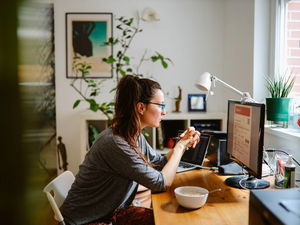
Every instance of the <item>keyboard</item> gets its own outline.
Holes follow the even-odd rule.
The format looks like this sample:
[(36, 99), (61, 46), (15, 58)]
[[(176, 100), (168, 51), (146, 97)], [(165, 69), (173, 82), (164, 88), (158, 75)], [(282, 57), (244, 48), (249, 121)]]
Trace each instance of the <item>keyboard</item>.
[(181, 161), (180, 161), (179, 165), (177, 169), (177, 172), (183, 172), (189, 170), (195, 169), (199, 167), (198, 166), (194, 164), (189, 163)]
[(196, 166), (193, 164), (189, 163), (181, 161), (180, 160), (179, 167), (186, 168), (193, 168)]

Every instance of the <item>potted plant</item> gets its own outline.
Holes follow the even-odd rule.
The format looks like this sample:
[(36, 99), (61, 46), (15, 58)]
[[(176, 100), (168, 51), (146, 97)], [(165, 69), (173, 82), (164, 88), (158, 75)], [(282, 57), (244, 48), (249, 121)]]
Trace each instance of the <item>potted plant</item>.
[(289, 118), (289, 108), (290, 100), (291, 100), (288, 96), (293, 87), (295, 81), (295, 77), (292, 75), (282, 75), (284, 76), (267, 77), (266, 80), (266, 86), (271, 96), (270, 98), (266, 98), (266, 100), (267, 120), (275, 122), (288, 122)]

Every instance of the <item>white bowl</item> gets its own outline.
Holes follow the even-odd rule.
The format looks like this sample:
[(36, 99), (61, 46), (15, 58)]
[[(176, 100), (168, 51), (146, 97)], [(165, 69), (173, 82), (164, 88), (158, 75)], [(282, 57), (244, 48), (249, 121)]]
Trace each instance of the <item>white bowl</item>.
[(208, 195), (209, 191), (207, 189), (195, 186), (181, 186), (183, 187), (179, 187), (174, 190), (177, 202), (182, 206), (186, 208), (193, 209), (199, 208), (203, 206), (206, 202)]

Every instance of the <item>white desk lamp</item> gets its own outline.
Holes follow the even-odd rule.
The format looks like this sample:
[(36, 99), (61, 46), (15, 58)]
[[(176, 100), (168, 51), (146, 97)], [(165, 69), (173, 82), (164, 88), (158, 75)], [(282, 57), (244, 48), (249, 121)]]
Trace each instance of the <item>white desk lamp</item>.
[(251, 96), (248, 92), (244, 92), (240, 91), (232, 86), (221, 80), (215, 76), (207, 72), (204, 72), (204, 73), (200, 75), (198, 82), (197, 81), (196, 86), (202, 91), (210, 91), (211, 89), (211, 84), (213, 83), (215, 88), (215, 81), (217, 81), (224, 85), (224, 86), (229, 88), (235, 92), (236, 93), (242, 96), (241, 102), (256, 102)]

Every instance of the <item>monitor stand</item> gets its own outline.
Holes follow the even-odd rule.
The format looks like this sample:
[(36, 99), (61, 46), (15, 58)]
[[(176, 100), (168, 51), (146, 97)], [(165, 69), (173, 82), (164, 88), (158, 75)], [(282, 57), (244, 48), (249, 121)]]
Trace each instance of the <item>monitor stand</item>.
[(270, 183), (267, 181), (262, 179), (258, 179), (253, 176), (232, 176), (234, 177), (230, 177), (225, 180), (226, 185), (233, 187), (239, 188), (254, 189), (261, 189), (266, 188), (270, 186)]

